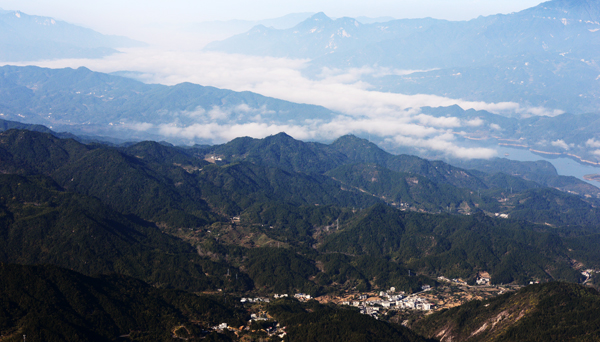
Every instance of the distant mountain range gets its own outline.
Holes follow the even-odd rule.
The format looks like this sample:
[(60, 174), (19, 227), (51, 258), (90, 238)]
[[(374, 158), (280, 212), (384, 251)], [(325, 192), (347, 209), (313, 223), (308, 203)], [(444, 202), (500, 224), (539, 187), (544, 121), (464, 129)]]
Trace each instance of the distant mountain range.
[[(186, 25), (187, 30), (205, 34), (211, 34), (228, 37), (233, 35), (240, 34), (247, 31), (253, 27), (259, 25), (276, 29), (288, 29), (293, 27), (309, 18), (316, 13), (311, 12), (306, 13), (292, 13), (281, 17), (269, 19), (252, 21), (246, 20), (209, 21)], [(362, 23), (367, 23), (386, 22), (395, 19), (391, 17), (381, 17), (373, 18), (363, 16), (355, 18)]]
[[(530, 106), (542, 106), (576, 113), (595, 112), (600, 104), (600, 88), (597, 81), (600, 70), (596, 62), (600, 51), (600, 5), (595, 1), (553, 0), (517, 13), (480, 17), (469, 21), (453, 22), (428, 18), (395, 20), (383, 23), (365, 24), (350, 18), (330, 19), (321, 12), (292, 28), (281, 30), (259, 26), (241, 35), (207, 45), (205, 50), (260, 55), (312, 59), (311, 67), (305, 72), (313, 77), (318, 77), (323, 68), (340, 69), (368, 67), (387, 68), (387, 77), (378, 70), (373, 76), (363, 78), (380, 90), (410, 94), (431, 94), (476, 101), (498, 102), (511, 101)], [(422, 70), (408, 75), (402, 74), (406, 70)]]
[[(34, 67), (0, 66), (0, 119), (48, 126), (57, 131), (67, 131), (82, 136), (90, 136), (92, 140), (116, 141), (149, 139), (174, 143), (212, 143), (214, 131), (204, 136), (169, 134), (168, 130), (174, 127), (182, 130), (250, 124), (267, 126), (278, 125), (283, 128), (292, 126), (325, 125), (343, 116), (323, 107), (289, 102), (267, 97), (251, 92), (239, 92), (187, 83), (170, 86), (147, 84), (127, 78), (95, 72), (85, 68), (73, 69), (49, 69)], [(464, 110), (457, 106), (436, 108), (422, 107), (421, 113), (440, 119), (460, 119), (461, 127), (455, 134), (457, 141), (467, 146), (484, 146), (493, 147), (502, 144), (550, 153), (545, 156), (568, 156), (598, 163), (596, 151), (600, 149), (600, 120), (596, 114), (577, 115), (565, 114), (554, 117), (535, 116), (528, 118), (510, 118), (485, 111)], [(419, 153), (418, 149), (408, 147), (396, 153)], [(338, 137), (332, 136), (325, 141), (331, 141)]]
[[(86, 135), (105, 135), (125, 139), (147, 139), (162, 140), (167, 138), (160, 131), (161, 125), (176, 125), (180, 127), (207, 124), (242, 124), (246, 123), (287, 124), (303, 123), (307, 120), (330, 120), (337, 114), (323, 107), (294, 103), (267, 97), (251, 92), (238, 92), (186, 83), (170, 86), (147, 84), (127, 78), (94, 72), (82, 67), (78, 69), (47, 69), (35, 67), (20, 67), (6, 66), (0, 68), (0, 119), (43, 124), (57, 130), (65, 130)], [(181, 137), (171, 141), (185, 142), (191, 140)]]
[(65, 58), (100, 58), (117, 52), (117, 48), (145, 46), (145, 44), (125, 37), (104, 35), (92, 30), (47, 17), (29, 15), (19, 11), (12, 11), (0, 10), (0, 62), (32, 61)]

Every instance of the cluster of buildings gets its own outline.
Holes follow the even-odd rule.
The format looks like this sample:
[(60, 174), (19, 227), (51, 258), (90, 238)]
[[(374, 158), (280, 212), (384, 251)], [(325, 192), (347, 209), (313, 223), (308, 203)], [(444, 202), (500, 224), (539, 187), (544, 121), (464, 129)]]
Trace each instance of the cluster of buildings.
[[(480, 272), (478, 276), (476, 281), (476, 285), (485, 286), (489, 286), (491, 283), (491, 279), (488, 272)], [(459, 278), (456, 278), (450, 279), (443, 276), (439, 276), (437, 280), (447, 282), (454, 283), (460, 285), (469, 285), (465, 281)]]
[(491, 279), (488, 277), (478, 277), (477, 281), (476, 279), (476, 284), (478, 285), (482, 285), (486, 286), (491, 284), (490, 283)]
[(241, 298), (240, 302), (243, 303), (262, 303), (260, 302), (269, 303), (270, 301), (270, 299), (266, 298), (259, 297), (255, 298)]
[(306, 294), (302, 293), (298, 293), (294, 295), (294, 299), (295, 298), (302, 301), (306, 301), (312, 299), (311, 295)]
[[(361, 313), (377, 318), (380, 313), (389, 310), (399, 310), (404, 309), (428, 311), (433, 309), (433, 304), (429, 303), (426, 299), (416, 296), (404, 297), (404, 292), (396, 293), (395, 288), (392, 287), (388, 292), (381, 291), (378, 298), (367, 299), (366, 295), (357, 296), (359, 300), (341, 302), (342, 305), (350, 305), (360, 308)], [(422, 287), (422, 290), (428, 290), (431, 288), (428, 284)]]
[(581, 273), (585, 278), (586, 276), (586, 281), (590, 279), (594, 273), (599, 273), (599, 271), (597, 270), (592, 269), (588, 269), (581, 272)]
[(439, 276), (438, 279), (439, 280), (441, 281), (454, 283), (460, 285), (465, 285), (463, 286), (469, 285), (465, 281), (459, 278), (456, 278), (450, 279), (443, 276)]
[[(270, 303), (270, 298), (257, 297), (255, 298), (241, 298), (240, 302), (243, 303)], [(294, 299), (295, 298), (302, 301), (306, 301), (314, 298), (311, 295), (302, 293), (298, 293), (294, 295)], [(275, 299), (286, 298), (290, 296), (287, 294), (274, 294), (273, 296)]]
[[(212, 327), (212, 330), (223, 332), (224, 330), (228, 330), (233, 332), (237, 335), (243, 331), (250, 332), (250, 324), (254, 321), (264, 321), (268, 320), (267, 316), (262, 314), (258, 315), (256, 314), (252, 314), (252, 318), (247, 326), (242, 326), (237, 329), (233, 327), (229, 327), (227, 323), (222, 323), (216, 326)], [(279, 322), (273, 322), (272, 326), (267, 327), (266, 329), (262, 330), (270, 337), (277, 335), (279, 337), (283, 339), (287, 334), (286, 330), (285, 332), (286, 327), (281, 327)]]

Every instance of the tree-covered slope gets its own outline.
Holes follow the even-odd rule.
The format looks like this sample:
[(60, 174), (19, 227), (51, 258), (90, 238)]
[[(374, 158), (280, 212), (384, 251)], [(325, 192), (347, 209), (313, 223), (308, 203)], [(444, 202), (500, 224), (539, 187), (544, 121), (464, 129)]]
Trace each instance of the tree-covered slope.
[(596, 341), (600, 339), (600, 319), (597, 313), (600, 309), (600, 294), (596, 290), (578, 285), (558, 282), (529, 286), (515, 293), (510, 293), (485, 301), (474, 301), (455, 308), (436, 313), (414, 324), (412, 328), (424, 335), (444, 341), (585, 341)]
[(400, 206), (412, 206), (430, 211), (444, 211), (451, 206), (454, 212), (461, 206), (470, 213), (470, 208), (475, 208), (474, 202), (478, 202), (477, 206), (483, 202), (477, 198), (477, 194), (468, 189), (460, 188), (444, 183), (438, 184), (425, 177), (415, 174), (396, 172), (375, 164), (356, 164), (352, 165), (345, 165), (329, 171), (327, 175), (349, 186), (355, 187)]
[(125, 338), (137, 341), (173, 341), (179, 339), (198, 341), (205, 336), (212, 326), (225, 322), (235, 326), (242, 325), (246, 320), (246, 313), (230, 300), (228, 304), (222, 298), (199, 296), (181, 291), (158, 289), (139, 280), (119, 275), (112, 275), (89, 277), (76, 272), (52, 266), (24, 266), (0, 263), (0, 331), (5, 341), (22, 341), (24, 334), (29, 341), (113, 341)]
[(228, 268), (226, 264), (216, 263), (199, 256), (189, 244), (163, 233), (154, 225), (133, 217), (128, 217), (109, 208), (94, 198), (67, 191), (45, 176), (0, 175), (0, 259), (4, 262), (24, 264), (52, 264), (76, 270), (86, 274), (109, 273), (115, 272), (135, 277), (159, 286), (172, 287), (197, 291), (222, 287), (229, 287), (244, 290), (252, 286), (251, 280), (244, 276), (234, 283), (225, 277)]
[(427, 274), (469, 278), (474, 278), (478, 271), (488, 271), (491, 275), (494, 283), (526, 282), (532, 279), (562, 279), (578, 282), (582, 276), (571, 267), (570, 251), (564, 240), (555, 232), (549, 229), (542, 230), (528, 224), (510, 220), (492, 219), (481, 214), (468, 216), (436, 215), (404, 212), (382, 205), (376, 205), (348, 223), (347, 228), (328, 236), (320, 247), (321, 251), (346, 253), (357, 255), (387, 256)]
[(290, 299), (282, 299), (269, 305), (267, 309), (269, 313), (287, 327), (289, 341), (321, 341), (326, 342), (359, 341), (400, 341), (404, 342), (421, 341), (434, 341), (422, 337), (403, 326), (380, 321), (368, 316), (360, 314), (357, 310), (320, 304), (313, 302), (302, 304)]

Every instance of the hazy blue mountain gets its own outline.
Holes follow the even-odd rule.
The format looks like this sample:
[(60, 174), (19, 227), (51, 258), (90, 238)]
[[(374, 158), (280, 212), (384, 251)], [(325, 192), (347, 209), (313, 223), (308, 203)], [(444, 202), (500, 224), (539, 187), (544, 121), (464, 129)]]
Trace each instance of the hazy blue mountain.
[[(123, 139), (130, 138), (161, 140), (158, 125), (178, 124), (184, 126), (195, 124), (216, 123), (224, 124), (257, 122), (276, 123), (295, 123), (310, 119), (330, 120), (334, 113), (323, 107), (293, 103), (266, 97), (250, 92), (238, 92), (186, 83), (170, 86), (145, 84), (128, 78), (93, 72), (86, 68), (72, 69), (47, 69), (35, 67), (24, 67), (4, 66), (0, 70), (0, 118), (47, 125), (54, 129), (83, 132), (90, 134), (115, 136)], [(146, 129), (138, 127), (140, 123), (147, 125)]]
[(395, 20), (395, 18), (387, 16), (381, 17), (372, 18), (364, 16), (360, 16), (356, 18), (356, 20), (363, 24), (381, 23), (388, 22), (394, 20)]
[(527, 105), (544, 106), (580, 113), (595, 111), (600, 103), (600, 89), (596, 81), (600, 71), (595, 61), (600, 52), (600, 5), (593, 1), (554, 0), (517, 13), (495, 15), (457, 22), (429, 19), (395, 20), (383, 23), (361, 24), (356, 20), (348, 18), (333, 20), (320, 13), (290, 29), (282, 30), (257, 26), (247, 33), (207, 45), (206, 49), (247, 54), (312, 59), (311, 67), (306, 70), (307, 75), (318, 76), (324, 67), (341, 69), (366, 66), (405, 70), (429, 70), (418, 74), (398, 75), (392, 72), (387, 77), (375, 76), (365, 78), (379, 90), (412, 94), (425, 93), (472, 100), (481, 100), (493, 102), (512, 101)]
[(307, 13), (292, 13), (281, 17), (261, 20), (236, 20), (214, 21), (209, 21), (192, 24), (188, 26), (188, 30), (196, 31), (200, 33), (205, 33), (223, 35), (233, 35), (245, 32), (257, 25), (263, 25), (267, 27), (272, 27), (278, 29), (287, 29), (292, 27), (312, 16), (314, 13), (305, 12)]
[(399, 36), (405, 36), (417, 31), (423, 31), (437, 21), (432, 19), (401, 20), (380, 24), (361, 24), (358, 20), (346, 17), (333, 20), (321, 12), (316, 14), (302, 22), (292, 28), (281, 30), (260, 25), (254, 27), (246, 33), (234, 36), (223, 41), (209, 43), (204, 50), (257, 55), (266, 55), (279, 57), (302, 58), (316, 58), (344, 51), (352, 51), (356, 49), (363, 48), (370, 44)]
[(125, 37), (104, 35), (92, 30), (47, 17), (33, 16), (17, 11), (10, 11), (0, 10), (0, 61), (8, 62), (15, 61), (31, 61), (43, 59), (74, 58), (100, 58), (117, 52), (116, 48), (141, 46), (145, 44)]

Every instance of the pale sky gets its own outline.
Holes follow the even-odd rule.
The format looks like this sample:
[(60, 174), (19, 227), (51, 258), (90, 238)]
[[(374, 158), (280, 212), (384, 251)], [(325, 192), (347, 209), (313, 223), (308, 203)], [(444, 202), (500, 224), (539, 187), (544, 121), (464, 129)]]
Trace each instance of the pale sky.
[(115, 0), (93, 1), (69, 0), (0, 0), (0, 8), (7, 10), (19, 10), (28, 14), (46, 16), (91, 28), (105, 34), (115, 34), (126, 35), (139, 39), (144, 36), (143, 31), (161, 25), (165, 26), (206, 21), (239, 19), (256, 20), (279, 17), (290, 13), (309, 12), (323, 12), (331, 17), (348, 17), (367, 16), (371, 17), (390, 16), (398, 19), (432, 17), (440, 19), (459, 20), (468, 20), (481, 15), (516, 12), (540, 4), (541, 0), (361, 0), (305, 0), (301, 1), (279, 0), (222, 0), (218, 1), (196, 0)]

